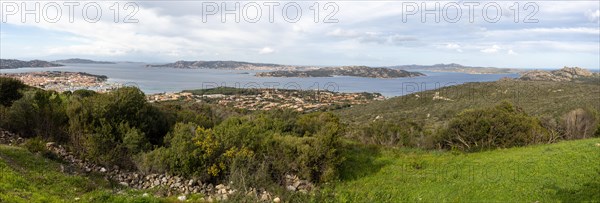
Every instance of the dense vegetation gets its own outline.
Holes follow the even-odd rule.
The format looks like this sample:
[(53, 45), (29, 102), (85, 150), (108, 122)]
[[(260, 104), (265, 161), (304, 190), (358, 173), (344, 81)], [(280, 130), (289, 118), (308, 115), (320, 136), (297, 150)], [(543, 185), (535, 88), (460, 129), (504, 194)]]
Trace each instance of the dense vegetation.
[[(452, 148), (469, 151), (499, 147), (523, 146), (528, 144), (552, 142), (563, 139), (578, 139), (599, 136), (600, 85), (597, 81), (555, 82), (502, 80), (497, 82), (475, 83), (446, 87), (435, 90), (420, 92), (373, 103), (340, 110), (336, 112), (349, 127), (347, 136), (366, 144), (383, 144), (389, 146), (416, 147), (425, 149)], [(461, 142), (464, 147), (459, 147), (457, 142)], [(487, 147), (481, 147), (483, 141)], [(478, 145), (475, 150), (471, 145)], [(470, 138), (472, 142), (465, 140)]]
[[(509, 156), (503, 157), (503, 150), (492, 151), (497, 148), (507, 148), (600, 136), (600, 84), (588, 81), (568, 82), (541, 82), (503, 81), (484, 83), (473, 83), (417, 93), (332, 112), (301, 113), (289, 110), (249, 111), (230, 108), (212, 104), (180, 101), (148, 103), (143, 92), (131, 86), (101, 94), (86, 90), (62, 93), (31, 88), (15, 80), (0, 77), (0, 128), (9, 130), (29, 139), (26, 146), (33, 152), (43, 152), (44, 142), (53, 141), (65, 145), (79, 157), (98, 164), (108, 166), (117, 165), (127, 170), (140, 170), (146, 172), (167, 173), (213, 183), (227, 182), (238, 188), (283, 188), (286, 175), (292, 174), (316, 184), (323, 190), (312, 194), (315, 201), (416, 201), (423, 197), (434, 197), (438, 191), (448, 198), (422, 199), (432, 201), (490, 200), (492, 193), (473, 194), (478, 187), (491, 187), (509, 194), (510, 190), (495, 187), (484, 181), (474, 183), (459, 194), (453, 195), (449, 184), (465, 185), (461, 178), (450, 175), (453, 179), (444, 187), (432, 185), (437, 181), (419, 182), (418, 177), (430, 178), (427, 170), (440, 170), (445, 165), (462, 169), (468, 166), (464, 162), (478, 162), (480, 171), (493, 162), (500, 161), (491, 168), (506, 168), (504, 164), (514, 162), (525, 168), (527, 161), (516, 158), (533, 152), (541, 160), (547, 149), (542, 146), (509, 151)], [(538, 185), (516, 184), (518, 191), (532, 190), (536, 200), (546, 200), (547, 190), (553, 190), (557, 199), (566, 198), (570, 192), (582, 192), (585, 198), (594, 196), (587, 190), (599, 184), (597, 179), (585, 181), (560, 177), (542, 188)], [(550, 150), (552, 157), (561, 152), (594, 159), (599, 153), (589, 146), (597, 138), (570, 144), (560, 144)], [(582, 160), (569, 160), (567, 155), (556, 158), (560, 163), (583, 166), (578, 172), (592, 178), (600, 169)], [(251, 90), (220, 89), (193, 92), (202, 93), (250, 94)], [(17, 151), (12, 155), (5, 149), (0, 149), (2, 161), (11, 156), (28, 156), (25, 152)], [(540, 176), (531, 176), (536, 180), (546, 176), (557, 167), (546, 167)], [(0, 182), (21, 181), (15, 174)], [(406, 184), (408, 189), (400, 191), (396, 190), (398, 184)], [(63, 199), (53, 190), (50, 198)], [(88, 180), (67, 180), (86, 185)], [(12, 168), (0, 164), (4, 173)], [(500, 196), (506, 200), (523, 200)], [(33, 186), (23, 184), (24, 190)], [(410, 188), (416, 184), (423, 188)], [(587, 182), (592, 186), (578, 185)], [(84, 194), (88, 191), (67, 194)], [(586, 149), (577, 152), (578, 147)], [(529, 180), (527, 176), (517, 176)]]
[[(343, 129), (337, 116), (330, 113), (320, 113), (302, 114), (292, 111), (275, 110), (266, 112), (251, 112), (229, 109), (209, 104), (187, 103), (179, 101), (154, 104), (148, 103), (143, 92), (134, 87), (126, 87), (102, 94), (86, 90), (61, 93), (29, 88), (15, 80), (2, 80), (1, 93), (9, 96), (3, 98), (0, 114), (3, 118), (0, 126), (27, 138), (33, 138), (62, 143), (67, 146), (80, 157), (98, 164), (109, 166), (116, 165), (126, 169), (175, 174), (186, 177), (195, 177), (202, 181), (215, 183), (228, 182), (245, 183), (247, 187), (266, 187), (283, 184), (285, 175), (293, 174), (315, 183), (331, 181), (337, 179), (337, 167), (343, 159), (338, 150)], [(238, 181), (243, 179), (247, 182)]]

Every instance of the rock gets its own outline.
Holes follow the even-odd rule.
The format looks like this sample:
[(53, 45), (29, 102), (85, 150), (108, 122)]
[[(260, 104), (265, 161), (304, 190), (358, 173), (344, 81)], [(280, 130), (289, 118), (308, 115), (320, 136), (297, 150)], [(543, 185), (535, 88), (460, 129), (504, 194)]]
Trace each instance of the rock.
[(56, 142), (50, 142), (46, 143), (46, 145), (47, 148), (52, 148), (56, 146), (55, 143)]
[(272, 196), (267, 192), (263, 192), (263, 194), (261, 196), (260, 200), (263, 201), (268, 201), (270, 200), (270, 196)]
[(276, 203), (280, 203), (281, 201), (279, 197), (277, 197), (273, 199), (273, 202)]
[(179, 195), (177, 199), (180, 201), (186, 201), (187, 199), (188, 198), (184, 195), (180, 196)]
[(292, 191), (296, 191), (296, 187), (292, 185), (290, 185), (286, 187), (287, 190)]
[(79, 201), (80, 199), (81, 198), (77, 197), (73, 199), (76, 201)]
[(188, 185), (190, 186), (194, 186), (195, 185), (195, 181), (196, 180), (192, 179), (188, 181)]
[(148, 193), (144, 193), (143, 192), (142, 197), (149, 197), (149, 194)]
[(595, 75), (588, 70), (577, 67), (565, 67), (559, 70), (547, 71), (535, 70), (522, 73), (519, 79), (521, 80), (538, 81), (553, 81), (557, 82), (566, 81), (572, 81), (573, 79), (585, 77), (592, 77)]
[(594, 144), (598, 147), (600, 147), (600, 143), (598, 143)]
[(99, 171), (99, 172), (103, 173), (107, 172), (107, 169), (103, 167), (101, 167)]
[(297, 188), (304, 182), (302, 181), (296, 181), (293, 185), (293, 187)]
[(126, 182), (120, 182), (119, 184), (127, 187), (130, 185)]

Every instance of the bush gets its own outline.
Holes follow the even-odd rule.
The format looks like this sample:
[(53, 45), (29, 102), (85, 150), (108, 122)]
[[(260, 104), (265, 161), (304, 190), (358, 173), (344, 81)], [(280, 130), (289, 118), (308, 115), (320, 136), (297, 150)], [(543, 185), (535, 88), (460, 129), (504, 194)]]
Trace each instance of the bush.
[(27, 87), (27, 86), (20, 81), (16, 79), (5, 77), (0, 77), (0, 105), (8, 106), (12, 106), (13, 101), (20, 99), (23, 95), (19, 92), (23, 89)]
[(589, 110), (585, 110), (580, 108), (571, 111), (565, 115), (563, 119), (564, 127), (564, 139), (583, 139), (592, 137), (597, 128), (597, 122), (598, 124), (596, 113)]
[[(144, 95), (139, 89), (132, 87), (124, 87), (105, 94), (97, 94), (86, 91), (76, 91), (70, 99), (68, 107), (66, 111), (69, 119), (70, 140), (72, 144), (81, 155), (97, 161), (102, 164), (114, 163), (126, 167), (131, 166), (130, 160), (133, 155), (151, 149), (152, 145), (161, 145), (164, 136), (170, 128), (168, 120), (163, 112), (147, 102)], [(108, 147), (114, 147), (116, 153), (99, 154)]]
[(63, 141), (67, 140), (67, 130), (68, 118), (65, 111), (65, 98), (58, 93), (53, 91), (35, 90), (25, 92), (24, 96), (18, 100), (15, 101), (6, 114), (8, 118), (4, 126), (8, 129), (19, 134), (23, 137), (30, 137), (41, 136), (42, 138), (57, 141)]
[(49, 150), (46, 147), (44, 140), (40, 137), (34, 137), (36, 138), (27, 139), (23, 144), (23, 145), (26, 149), (32, 153), (40, 155), (49, 158), (53, 159), (57, 158), (55, 154), (54, 154)]
[(423, 145), (419, 142), (419, 138), (423, 136), (423, 131), (422, 126), (414, 122), (406, 121), (381, 121), (377, 120), (358, 127), (353, 130), (351, 137), (365, 144), (369, 144), (389, 146), (414, 147), (418, 147)]
[(521, 110), (515, 107), (509, 102), (505, 101), (495, 107), (489, 108), (464, 111), (451, 120), (447, 128), (442, 131), (440, 138), (441, 140), (440, 145), (445, 148), (452, 149), (457, 149), (470, 152), (488, 149), (513, 147), (514, 146), (523, 146), (531, 144), (548, 142), (550, 139), (547, 132), (540, 124), (538, 119), (529, 116)]
[[(206, 129), (191, 123), (186, 124), (178, 123), (173, 130), (165, 139), (165, 146), (144, 154), (138, 158), (138, 166), (146, 171), (161, 172), (168, 172), (185, 176), (195, 176), (204, 181), (230, 180), (243, 185), (248, 182), (254, 183), (253, 187), (282, 183), (286, 174), (295, 174), (304, 179), (316, 182), (324, 182), (334, 180), (337, 176), (337, 166), (342, 162), (342, 157), (338, 150), (340, 143), (339, 136), (342, 130), (338, 119), (331, 113), (315, 113), (306, 115), (292, 114), (283, 115), (272, 112), (263, 112), (243, 117), (232, 117), (211, 129)], [(290, 123), (284, 121), (289, 117), (302, 122)]]

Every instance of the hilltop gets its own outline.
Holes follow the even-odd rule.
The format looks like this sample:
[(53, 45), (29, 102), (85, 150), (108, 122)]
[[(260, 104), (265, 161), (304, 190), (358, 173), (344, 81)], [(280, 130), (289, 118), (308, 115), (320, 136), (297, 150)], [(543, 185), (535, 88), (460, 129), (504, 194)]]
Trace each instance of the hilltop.
[(453, 63), (448, 64), (444, 64), (424, 65), (404, 65), (390, 66), (387, 68), (392, 68), (406, 70), (417, 70), (437, 72), (456, 72), (474, 74), (499, 74), (518, 73), (524, 71), (520, 69), (510, 68), (483, 67), (466, 66), (459, 64)]
[(389, 78), (412, 77), (425, 76), (424, 74), (417, 72), (411, 72), (403, 70), (392, 69), (388, 68), (375, 68), (364, 66), (345, 66), (341, 67), (332, 67), (322, 68), (314, 70), (298, 71), (278, 71), (257, 73), (256, 76), (259, 77), (322, 77), (345, 76), (363, 77), (376, 78)]
[(52, 61), (55, 63), (59, 63), (72, 64), (70, 63), (77, 64), (115, 64), (114, 62), (102, 61), (96, 61), (88, 59), (72, 58), (71, 59), (67, 59)]
[(27, 67), (57, 67), (62, 66), (64, 65), (49, 62), (40, 60), (23, 61), (19, 60), (11, 59), (0, 59), (0, 69), (13, 69)]
[(519, 79), (527, 81), (552, 81), (561, 82), (570, 81), (595, 77), (598, 78), (599, 74), (597, 73), (593, 73), (588, 70), (582, 68), (576, 67), (565, 67), (558, 70), (549, 71), (537, 70), (529, 71), (522, 73)]

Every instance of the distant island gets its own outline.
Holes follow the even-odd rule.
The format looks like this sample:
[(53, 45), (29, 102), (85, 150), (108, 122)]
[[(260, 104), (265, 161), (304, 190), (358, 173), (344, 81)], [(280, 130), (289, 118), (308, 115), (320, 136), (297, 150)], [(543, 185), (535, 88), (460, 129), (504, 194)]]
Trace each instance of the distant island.
[(260, 63), (256, 63), (236, 61), (176, 61), (178, 62), (159, 65), (146, 65), (146, 67), (176, 68), (185, 69), (218, 69), (241, 70), (295, 70), (311, 68), (304, 66), (284, 65), (276, 64)]
[(0, 59), (0, 69), (13, 69), (27, 67), (57, 67), (62, 66), (64, 65), (49, 62), (40, 60), (23, 61), (19, 60), (11, 59)]
[(55, 63), (73, 64), (115, 64), (114, 62), (102, 61), (97, 61), (86, 59), (74, 58), (70, 58), (72, 59), (67, 59), (52, 61)]
[(364, 66), (344, 66), (342, 67), (329, 67), (312, 70), (300, 71), (278, 71), (257, 73), (256, 76), (259, 77), (322, 77), (345, 76), (363, 77), (374, 78), (391, 78), (410, 77), (425, 76), (424, 74), (417, 72), (411, 72), (403, 70), (394, 69), (388, 68), (375, 68)]
[(519, 73), (525, 71), (521, 69), (509, 68), (482, 67), (463, 66), (459, 64), (453, 63), (449, 64), (422, 65), (405, 65), (389, 66), (386, 68), (390, 68), (406, 70), (419, 70), (437, 72), (454, 72), (474, 74), (502, 74)]
[(576, 67), (565, 67), (558, 70), (549, 71), (537, 70), (528, 71), (521, 74), (519, 80), (532, 81), (546, 81), (563, 82), (579, 80), (583, 80), (592, 78), (600, 78), (600, 73), (593, 73), (588, 70), (582, 68)]

